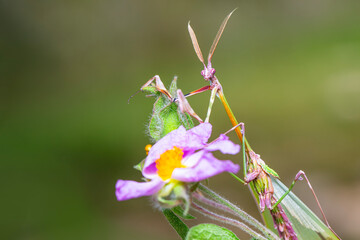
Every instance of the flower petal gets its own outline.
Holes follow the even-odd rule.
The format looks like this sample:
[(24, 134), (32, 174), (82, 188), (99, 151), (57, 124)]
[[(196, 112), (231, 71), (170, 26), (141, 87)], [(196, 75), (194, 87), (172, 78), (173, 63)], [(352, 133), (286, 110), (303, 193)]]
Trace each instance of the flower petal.
[(211, 135), (212, 129), (212, 125), (209, 123), (202, 123), (197, 126), (187, 131), (187, 132), (189, 139), (189, 140), (193, 141), (193, 144), (190, 142), (189, 142), (190, 144), (189, 145), (197, 145), (198, 143), (202, 143), (200, 144), (205, 145), (210, 137)]
[(125, 180), (118, 180), (116, 184), (116, 191), (115, 193), (118, 201), (121, 201), (144, 196), (149, 196), (154, 194), (160, 190), (163, 186), (165, 183), (159, 179), (157, 178), (156, 178), (151, 181), (147, 182), (140, 182)]
[(143, 172), (144, 177), (149, 178), (154, 178), (156, 173), (154, 166), (155, 161), (160, 158), (160, 155), (166, 151), (171, 149), (175, 146), (180, 148), (184, 150), (184, 154), (192, 153), (196, 150), (200, 149), (204, 147), (211, 134), (212, 127), (210, 123), (203, 123), (187, 131), (182, 125), (177, 129), (169, 133), (161, 139), (151, 148), (147, 157), (145, 161)]
[(180, 181), (187, 182), (197, 182), (213, 176), (226, 171), (234, 173), (238, 172), (240, 168), (239, 165), (235, 164), (228, 160), (219, 160), (214, 157), (211, 153), (205, 153), (202, 157), (197, 164), (192, 167), (182, 168), (175, 168), (172, 174), (172, 178)]
[(188, 156), (182, 159), (181, 164), (187, 167), (191, 167), (190, 168), (196, 165), (198, 162), (203, 156), (203, 155), (207, 153), (207, 151), (202, 150), (198, 151), (199, 152), (189, 154)]
[(155, 161), (153, 162), (147, 166), (145, 166), (146, 162), (145, 161), (144, 167), (142, 173), (145, 178), (149, 179), (153, 179), (157, 177), (158, 176), (157, 174), (157, 170)]
[(152, 146), (145, 161), (144, 167), (143, 170), (143, 175), (147, 178), (153, 178), (156, 173), (156, 168), (154, 167), (155, 163), (156, 160), (160, 158), (160, 155), (166, 151), (171, 149), (175, 146), (177, 146), (181, 143), (186, 142), (186, 129), (182, 126), (179, 127), (179, 128), (169, 133)]
[(217, 140), (210, 144), (206, 147), (203, 149), (210, 151), (215, 151), (219, 150), (224, 154), (237, 154), (240, 150), (240, 146), (236, 144), (235, 144), (228, 139), (230, 138), (223, 134), (221, 134), (219, 138)]

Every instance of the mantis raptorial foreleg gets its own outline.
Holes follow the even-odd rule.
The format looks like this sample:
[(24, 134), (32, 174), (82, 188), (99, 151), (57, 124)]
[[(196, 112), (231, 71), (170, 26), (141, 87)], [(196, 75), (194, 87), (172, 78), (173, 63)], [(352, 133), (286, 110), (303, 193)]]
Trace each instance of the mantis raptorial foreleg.
[[(209, 103), (207, 114), (205, 121), (205, 122), (209, 122), (209, 120), (213, 104), (217, 93), (220, 88), (221, 90), (221, 86), (219, 85), (209, 85), (211, 86), (206, 86), (191, 92), (185, 95), (183, 93), (181, 97), (178, 93), (178, 97), (173, 99), (173, 102), (178, 102), (182, 101), (184, 103), (179, 105), (181, 108), (181, 105), (185, 104), (188, 104), (186, 98), (187, 97), (191, 96), (204, 92), (208, 90), (212, 90)], [(197, 116), (199, 115), (194, 115), (192, 114), (197, 114), (191, 109), (190, 108), (188, 113), (195, 118), (200, 122), (204, 122)], [(179, 98), (182, 97), (182, 99)]]
[[(204, 92), (208, 90), (210, 90), (213, 88), (210, 86), (205, 86), (201, 88), (193, 91), (189, 93), (184, 95), (186, 98), (200, 93)], [(174, 98), (173, 101), (176, 102), (180, 100), (178, 98)]]
[(207, 85), (208, 86), (205, 86), (201, 88), (191, 92), (187, 94), (185, 94), (185, 97), (187, 97), (195, 95), (199, 93), (206, 92), (204, 91), (211, 90), (211, 86)]
[(199, 121), (201, 123), (203, 123), (203, 121), (195, 112), (192, 108), (182, 92), (181, 89), (178, 89), (177, 91), (178, 101), (178, 105), (181, 112), (183, 113), (185, 112), (189, 114)]

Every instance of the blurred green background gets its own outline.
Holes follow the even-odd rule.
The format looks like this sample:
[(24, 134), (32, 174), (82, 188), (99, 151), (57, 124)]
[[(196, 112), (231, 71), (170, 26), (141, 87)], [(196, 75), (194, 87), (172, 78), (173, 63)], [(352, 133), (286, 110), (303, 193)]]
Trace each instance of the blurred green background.
[[(333, 227), (343, 239), (359, 239), (360, 191), (360, 152), (359, 148), (360, 124), (360, 2), (335, 0), (267, 1), (118, 1), (111, 0), (97, 1), (0, 1), (0, 158), (1, 206), (0, 229), (1, 239), (178, 239), (176, 234), (168, 225), (159, 211), (155, 210), (147, 197), (118, 203), (113, 192), (116, 179), (140, 180), (142, 175), (131, 167), (145, 157), (144, 146), (149, 143), (145, 131), (153, 100), (139, 94), (127, 105), (127, 99), (155, 74), (159, 74), (166, 86), (176, 74), (179, 87), (188, 92), (206, 84), (200, 75), (202, 67), (193, 50), (187, 30), (187, 21), (191, 21), (205, 56), (223, 18), (233, 9), (239, 7), (228, 23), (212, 62), (237, 119), (246, 123), (247, 135), (253, 147), (271, 167), (277, 170), (285, 184), (289, 184), (299, 169), (307, 172)], [(211, 186), (255, 216), (260, 216), (247, 189), (234, 181), (229, 175), (223, 174), (210, 180)], [(230, 124), (221, 105), (217, 100), (211, 118), (214, 128), (214, 136), (229, 129)], [(194, 109), (204, 119), (208, 102), (209, 92), (189, 99)], [(295, 192), (318, 213), (314, 200), (305, 183), (298, 183)], [(240, 157), (229, 158), (239, 162)]]

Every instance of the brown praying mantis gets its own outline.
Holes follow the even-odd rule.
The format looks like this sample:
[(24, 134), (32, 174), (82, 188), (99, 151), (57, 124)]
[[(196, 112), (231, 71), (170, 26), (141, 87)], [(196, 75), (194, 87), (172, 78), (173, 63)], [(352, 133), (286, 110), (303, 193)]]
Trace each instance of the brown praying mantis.
[[(210, 83), (208, 85), (184, 95), (179, 88), (173, 95), (167, 90), (158, 75), (154, 76), (143, 85), (140, 90), (143, 91), (150, 87), (163, 94), (167, 99), (169, 103), (177, 103), (181, 112), (185, 112), (191, 115), (201, 123), (202, 120), (191, 107), (186, 98), (190, 96), (211, 90), (211, 94), (205, 122), (209, 122), (212, 107), (216, 96), (220, 99), (230, 120), (243, 147), (243, 162), (244, 180), (234, 175), (233, 176), (241, 182), (249, 185), (256, 199), (259, 204), (259, 208), (268, 227), (270, 227), (273, 220), (280, 236), (284, 239), (340, 239), (340, 237), (333, 231), (328, 222), (310, 182), (303, 171), (299, 171), (296, 175), (295, 179), (289, 188), (285, 187), (280, 181), (277, 173), (265, 164), (258, 154), (253, 151), (245, 137), (245, 129), (244, 124), (238, 123), (225, 97), (222, 86), (215, 75), (216, 71), (212, 66), (211, 61), (215, 50), (228, 21), (235, 10), (226, 16), (222, 23), (210, 48), (206, 65), (194, 31), (188, 22), (188, 29), (196, 55), (205, 68), (200, 72), (204, 79)], [(294, 186), (295, 182), (304, 178), (306, 180), (316, 200), (326, 224), (325, 224), (290, 191)], [(265, 208), (270, 209), (270, 215), (264, 212)]]
[[(237, 135), (243, 146), (243, 159), (244, 181), (233, 174), (238, 180), (245, 184), (250, 183), (250, 187), (259, 204), (259, 208), (262, 213), (265, 209), (265, 205), (269, 209), (275, 225), (281, 237), (285, 239), (340, 239), (340, 237), (333, 231), (328, 222), (317, 197), (307, 177), (303, 171), (299, 171), (289, 189), (288, 189), (280, 182), (278, 174), (264, 163), (258, 154), (253, 151), (245, 137), (245, 131), (244, 124), (240, 124), (240, 127), (235, 129)], [(238, 122), (235, 117), (225, 97), (222, 86), (215, 74), (215, 70), (212, 66), (211, 61), (215, 50), (228, 21), (235, 9), (231, 13), (226, 16), (221, 25), (210, 48), (207, 65), (205, 64), (203, 56), (194, 31), (188, 22), (188, 29), (196, 55), (205, 68), (200, 73), (206, 81), (209, 81), (210, 85), (201, 88), (185, 95), (186, 97), (206, 91), (211, 89), (211, 95), (209, 105), (205, 122), (208, 122), (215, 97), (216, 95), (223, 104), (226, 112), (233, 126), (238, 126)], [(296, 181), (303, 180), (304, 177), (315, 198), (318, 206), (325, 221), (326, 225), (290, 191), (294, 186)], [(263, 215), (267, 225), (270, 226), (269, 221)], [(284, 203), (284, 209), (280, 203)], [(294, 211), (293, 209), (300, 209)]]

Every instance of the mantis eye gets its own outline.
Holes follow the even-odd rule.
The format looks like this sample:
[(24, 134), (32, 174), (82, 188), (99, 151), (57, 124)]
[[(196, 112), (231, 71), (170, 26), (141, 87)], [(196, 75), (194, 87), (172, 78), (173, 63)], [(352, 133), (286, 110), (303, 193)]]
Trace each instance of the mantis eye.
[(213, 67), (210, 71), (210, 74), (213, 75), (214, 75), (216, 71)]
[(203, 69), (201, 72), (202, 77), (203, 76), (205, 76), (205, 71)]

